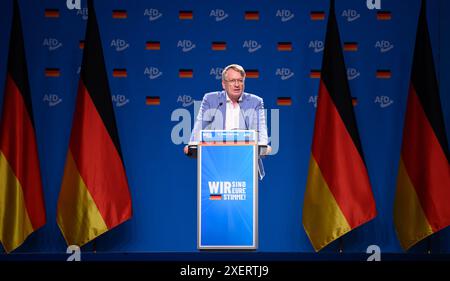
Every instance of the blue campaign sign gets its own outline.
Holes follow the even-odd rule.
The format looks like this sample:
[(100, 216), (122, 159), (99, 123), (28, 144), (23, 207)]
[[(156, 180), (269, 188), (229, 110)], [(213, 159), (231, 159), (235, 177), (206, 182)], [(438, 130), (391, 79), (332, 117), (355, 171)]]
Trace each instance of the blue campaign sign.
[(204, 144), (199, 146), (199, 159), (198, 222), (198, 249), (257, 249), (257, 198), (256, 161), (256, 146), (251, 144), (225, 144)]

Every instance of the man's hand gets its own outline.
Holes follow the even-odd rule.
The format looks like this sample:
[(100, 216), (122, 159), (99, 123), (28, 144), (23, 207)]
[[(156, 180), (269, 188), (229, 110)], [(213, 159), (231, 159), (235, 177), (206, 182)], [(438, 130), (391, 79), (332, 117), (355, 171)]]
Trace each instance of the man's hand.
[(271, 146), (267, 145), (264, 149), (261, 149), (260, 154), (260, 156), (265, 157), (263, 156), (271, 155), (269, 154), (273, 151), (272, 150)]
[(183, 149), (184, 154), (187, 155), (188, 153), (188, 145), (185, 145)]

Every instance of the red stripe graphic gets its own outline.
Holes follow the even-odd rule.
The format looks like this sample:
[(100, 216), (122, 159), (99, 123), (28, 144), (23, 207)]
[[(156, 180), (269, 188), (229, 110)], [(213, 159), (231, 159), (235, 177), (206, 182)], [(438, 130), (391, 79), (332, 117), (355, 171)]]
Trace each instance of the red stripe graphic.
[(46, 18), (58, 18), (60, 14), (59, 15), (59, 10), (57, 9), (46, 9), (44, 14)]
[(324, 20), (325, 18), (325, 13), (322, 11), (312, 11), (310, 14), (310, 19), (313, 20)]
[(117, 19), (126, 19), (127, 17), (127, 11), (125, 10), (113, 10), (112, 14), (112, 18)]
[(312, 153), (318, 164), (325, 180), (328, 185), (347, 221), (352, 228), (356, 227), (367, 220), (369, 216), (376, 216), (372, 212), (375, 208), (367, 172), (365, 165), (332, 100), (330, 95), (322, 80), (320, 86), (313, 141)]
[(158, 41), (147, 41), (146, 44), (146, 49), (149, 50), (160, 50), (160, 42)]
[(377, 12), (377, 20), (391, 20), (392, 16), (391, 17), (391, 12), (387, 11), (381, 11)]
[(37, 229), (45, 223), (45, 214), (44, 203), (42, 195), (42, 186), (35, 133), (29, 114), (25, 106), (23, 98), (18, 88), (9, 73), (6, 79), (6, 83), (3, 110), (0, 128), (0, 149), (5, 156), (15, 175), (22, 186), (27, 211), (34, 229)]
[(184, 20), (192, 20), (193, 18), (193, 12), (191, 11), (179, 11), (179, 19)]
[(450, 223), (450, 179), (449, 164), (445, 156), (441, 146), (424, 112), (419, 99), (412, 85), (409, 92), (402, 147), (402, 156), (407, 173), (415, 189), (422, 207), (433, 230), (436, 231), (446, 226)]
[(257, 11), (246, 11), (245, 14), (245, 20), (259, 20), (259, 12)]
[(257, 70), (251, 69), (253, 70), (247, 70), (246, 73), (246, 78), (259, 78), (259, 71)]
[[(70, 141), (70, 149), (80, 174), (105, 221), (108, 228), (119, 224), (131, 216), (131, 204), (126, 177), (124, 170), (123, 164), (114, 144), (82, 80), (80, 80), (71, 138)], [(110, 204), (110, 202), (115, 202), (115, 204)], [(88, 120), (88, 122), (82, 122)]]

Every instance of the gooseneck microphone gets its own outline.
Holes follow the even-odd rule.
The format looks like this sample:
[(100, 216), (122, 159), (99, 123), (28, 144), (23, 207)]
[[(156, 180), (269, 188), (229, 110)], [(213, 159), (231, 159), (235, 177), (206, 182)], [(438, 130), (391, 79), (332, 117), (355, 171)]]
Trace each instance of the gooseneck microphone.
[[(241, 108), (240, 108), (240, 113), (244, 121), (246, 131), (247, 130), (249, 130), (248, 123), (247, 125), (247, 120), (244, 115), (242, 111), (242, 108)], [(243, 102), (238, 100), (238, 101), (239, 106), (241, 107), (241, 103), (241, 102)]]
[(215, 119), (215, 118), (217, 111), (219, 108), (220, 107), (223, 105), (223, 102), (220, 102), (217, 107), (216, 107), (213, 115), (210, 121), (210, 125)]

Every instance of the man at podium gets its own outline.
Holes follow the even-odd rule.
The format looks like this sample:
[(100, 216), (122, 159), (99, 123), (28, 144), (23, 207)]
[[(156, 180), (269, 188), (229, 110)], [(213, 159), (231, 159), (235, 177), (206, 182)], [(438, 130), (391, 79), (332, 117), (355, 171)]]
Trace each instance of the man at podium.
[[(271, 149), (268, 145), (268, 138), (265, 114), (264, 112), (263, 99), (253, 94), (244, 92), (246, 74), (244, 68), (237, 64), (232, 64), (225, 67), (222, 73), (222, 91), (209, 92), (204, 95), (195, 123), (191, 136), (189, 144), (197, 144), (200, 140), (200, 131), (205, 129), (210, 130), (233, 130), (237, 129), (244, 130), (255, 130), (258, 135), (258, 145), (266, 149), (262, 149), (261, 155), (265, 155), (270, 154)], [(261, 159), (258, 160), (259, 171), (261, 179), (264, 175), (264, 170)], [(184, 146), (184, 153), (189, 154), (188, 146)]]

